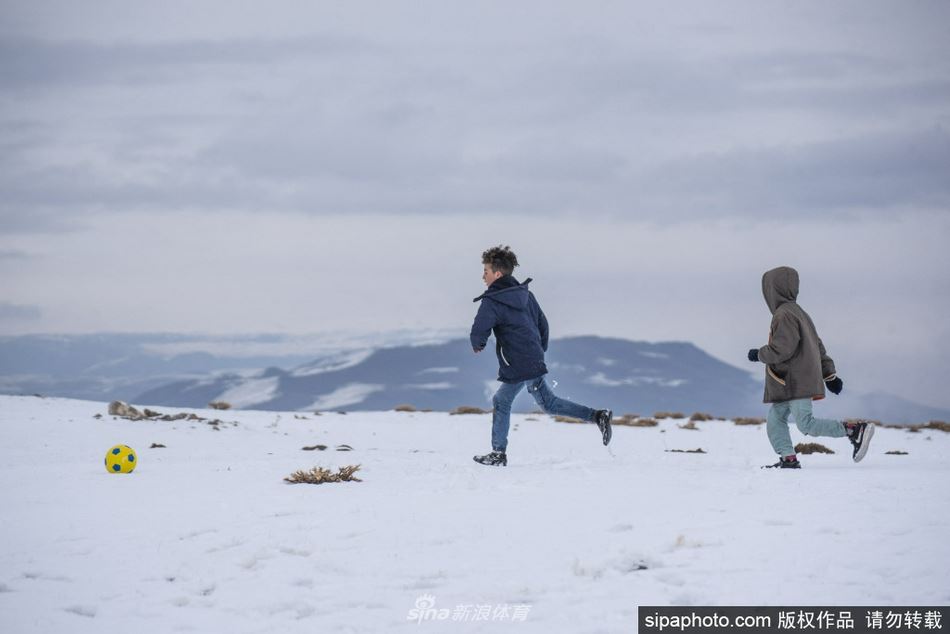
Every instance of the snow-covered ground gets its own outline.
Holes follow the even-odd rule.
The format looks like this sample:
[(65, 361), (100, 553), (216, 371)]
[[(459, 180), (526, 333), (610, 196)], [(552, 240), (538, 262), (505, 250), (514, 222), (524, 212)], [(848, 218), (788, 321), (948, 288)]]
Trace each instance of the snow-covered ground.
[[(200, 422), (133, 421), (108, 417), (104, 403), (0, 395), (0, 632), (388, 632), (392, 631), (635, 632), (637, 605), (750, 605), (947, 604), (950, 600), (950, 497), (948, 491), (950, 433), (879, 428), (866, 461), (853, 465), (847, 439), (816, 439), (838, 453), (804, 456), (802, 471), (759, 470), (774, 459), (762, 428), (707, 421), (692, 432), (669, 420), (654, 428), (616, 427), (612, 444), (604, 448), (593, 426), (558, 423), (543, 415), (514, 416), (507, 468), (486, 468), (470, 459), (488, 449), (490, 416), (389, 412), (320, 415), (247, 411), (196, 413), (230, 422), (217, 431)], [(361, 464), (362, 482), (315, 485), (288, 485), (282, 479), (297, 469)], [(139, 467), (130, 475), (110, 475), (103, 468), (104, 452), (114, 444), (128, 444), (138, 451)], [(302, 451), (301, 446), (327, 444), (327, 451)], [(707, 454), (667, 453), (701, 447)], [(342, 443), (354, 451), (334, 451)]]

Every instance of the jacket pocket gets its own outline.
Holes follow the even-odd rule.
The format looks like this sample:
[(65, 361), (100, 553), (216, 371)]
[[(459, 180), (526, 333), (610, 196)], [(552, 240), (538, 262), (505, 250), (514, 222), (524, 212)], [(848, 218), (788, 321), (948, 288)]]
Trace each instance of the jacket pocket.
[(771, 368), (767, 366), (767, 376), (771, 378), (783, 386), (786, 386), (786, 381), (777, 375)]
[(505, 356), (503, 347), (499, 345), (499, 353), (502, 360), (505, 365), (505, 366), (510, 367), (511, 364), (509, 362)]

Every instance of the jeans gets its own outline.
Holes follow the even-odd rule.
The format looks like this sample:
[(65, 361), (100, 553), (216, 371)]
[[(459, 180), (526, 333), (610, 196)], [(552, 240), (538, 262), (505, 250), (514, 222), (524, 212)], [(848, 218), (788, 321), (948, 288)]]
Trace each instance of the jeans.
[(511, 407), (515, 398), (525, 386), (541, 408), (548, 414), (565, 416), (579, 419), (590, 422), (594, 422), (595, 410), (557, 397), (542, 376), (531, 380), (517, 383), (502, 383), (493, 398), (492, 447), (494, 451), (505, 452), (507, 447), (510, 419)]
[(815, 418), (812, 413), (812, 399), (806, 398), (772, 404), (767, 416), (767, 432), (771, 445), (778, 455), (783, 457), (796, 454), (789, 432), (788, 419), (790, 414), (794, 416), (798, 429), (804, 434), (809, 436), (844, 437), (847, 433), (844, 424), (836, 420)]

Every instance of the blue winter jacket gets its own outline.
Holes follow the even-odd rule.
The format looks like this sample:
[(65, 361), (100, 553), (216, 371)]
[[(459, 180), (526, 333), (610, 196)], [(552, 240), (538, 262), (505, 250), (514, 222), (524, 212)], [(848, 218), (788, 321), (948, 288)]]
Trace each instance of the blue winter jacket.
[(490, 334), (494, 332), (496, 343), (496, 354), (499, 364), (499, 380), (506, 383), (517, 383), (538, 377), (548, 373), (543, 358), (548, 346), (548, 322), (535, 297), (528, 289), (531, 278), (520, 284), (513, 276), (506, 275), (494, 282), (486, 292), (472, 301), (481, 302), (471, 330), (470, 338), (473, 349), (477, 351), (484, 349)]

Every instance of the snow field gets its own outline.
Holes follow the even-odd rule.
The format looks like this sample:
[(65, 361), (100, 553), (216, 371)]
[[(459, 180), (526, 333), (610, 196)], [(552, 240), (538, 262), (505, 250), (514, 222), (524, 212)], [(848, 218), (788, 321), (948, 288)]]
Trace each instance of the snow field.
[[(666, 420), (654, 428), (616, 427), (610, 448), (603, 447), (595, 426), (558, 423), (543, 415), (514, 415), (507, 468), (487, 468), (472, 462), (471, 455), (489, 450), (490, 415), (451, 416), (445, 413), (195, 412), (202, 416), (237, 422), (218, 431), (201, 422), (132, 421), (107, 417), (105, 403), (0, 396), (0, 484), (4, 512), (0, 521), (0, 629), (6, 632), (102, 632), (105, 628), (141, 632), (372, 632), (391, 631), (634, 632), (638, 605), (751, 605), (946, 604), (950, 599), (945, 570), (950, 558), (946, 452), (950, 436), (937, 430), (915, 433), (879, 427), (866, 461), (853, 465), (847, 439), (793, 439), (819, 441), (838, 453), (803, 456), (802, 471), (760, 470), (774, 459), (763, 428), (716, 421), (697, 423), (698, 431), (679, 429), (683, 421)], [(524, 620), (409, 620), (420, 599), (461, 614), (461, 606), (528, 606)], [(361, 482), (289, 486), (282, 479), (297, 469), (361, 464)], [(121, 442), (135, 448), (140, 463), (131, 475), (111, 475), (101, 465), (106, 449)], [(699, 447), (709, 453), (700, 455), (665, 452)], [(327, 444), (327, 451), (301, 451), (301, 446)], [(906, 456), (883, 455), (894, 449), (908, 451)], [(334, 451), (342, 443), (354, 451)]]

